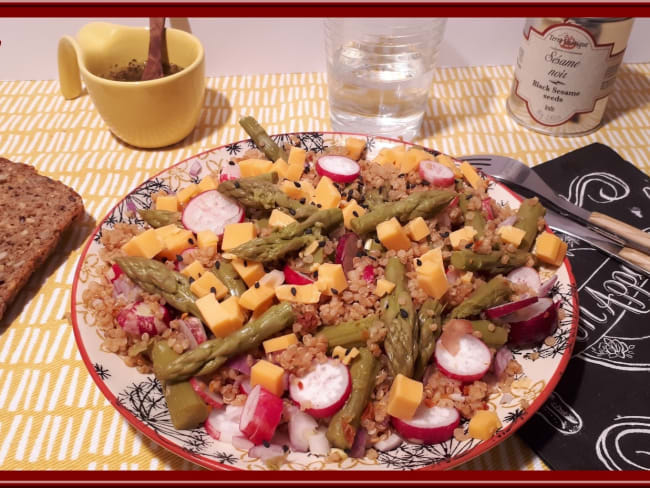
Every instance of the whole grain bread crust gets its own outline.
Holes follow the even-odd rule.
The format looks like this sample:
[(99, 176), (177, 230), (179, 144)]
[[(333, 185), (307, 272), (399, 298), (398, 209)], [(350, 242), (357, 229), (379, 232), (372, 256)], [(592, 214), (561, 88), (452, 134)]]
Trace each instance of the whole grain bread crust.
[(75, 191), (60, 182), (38, 174), (33, 166), (12, 162), (4, 158), (0, 159), (0, 318), (36, 269), (43, 263), (56, 247), (62, 234), (75, 219), (84, 212), (83, 200)]

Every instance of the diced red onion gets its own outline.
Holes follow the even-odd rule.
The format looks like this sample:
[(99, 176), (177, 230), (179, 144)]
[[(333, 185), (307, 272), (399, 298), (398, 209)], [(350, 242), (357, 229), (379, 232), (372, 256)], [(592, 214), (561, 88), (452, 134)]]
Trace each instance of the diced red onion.
[(352, 458), (362, 458), (365, 456), (367, 439), (368, 439), (368, 434), (365, 428), (358, 428), (356, 433), (355, 438), (349, 452), (349, 456)]
[(298, 452), (307, 452), (309, 449), (309, 437), (315, 433), (318, 427), (318, 425), (314, 418), (302, 411), (298, 410), (293, 413), (288, 422), (289, 432), (289, 437), (292, 449)]
[(222, 167), (219, 180), (221, 182), (229, 180), (237, 179), (241, 178), (241, 170), (239, 165), (233, 162), (232, 161), (232, 165), (229, 161), (228, 164), (224, 164)]
[(135, 204), (131, 199), (132, 198), (127, 198), (126, 201), (126, 207), (129, 211), (133, 212), (137, 212), (137, 208)]
[(252, 458), (258, 458), (263, 461), (267, 461), (284, 456), (285, 452), (282, 446), (275, 444), (269, 444), (268, 447), (263, 444), (261, 444), (253, 447), (248, 451), (248, 455)]
[(358, 250), (358, 246), (359, 238), (355, 233), (349, 232), (343, 235), (339, 240), (336, 249), (335, 262), (342, 265), (343, 270), (346, 275), (353, 267), (353, 260)]
[(403, 439), (397, 434), (393, 432), (387, 439), (381, 440), (375, 443), (373, 447), (377, 450), (382, 451), (389, 451), (396, 448), (403, 443)]
[(319, 429), (316, 433), (310, 436), (308, 440), (309, 446), (309, 452), (316, 455), (321, 455), (325, 456), (329, 454), (330, 448), (330, 444), (328, 440), (324, 429)]
[(495, 375), (497, 379), (501, 377), (511, 359), (513, 359), (513, 355), (511, 350), (506, 346), (502, 346), (496, 353), (493, 362), (493, 370)]
[(248, 361), (248, 354), (242, 354), (231, 359), (227, 362), (226, 366), (250, 377), (251, 371), (251, 366)]
[(188, 171), (189, 175), (193, 177), (197, 177), (201, 172), (202, 168), (201, 162), (197, 160), (196, 159)]

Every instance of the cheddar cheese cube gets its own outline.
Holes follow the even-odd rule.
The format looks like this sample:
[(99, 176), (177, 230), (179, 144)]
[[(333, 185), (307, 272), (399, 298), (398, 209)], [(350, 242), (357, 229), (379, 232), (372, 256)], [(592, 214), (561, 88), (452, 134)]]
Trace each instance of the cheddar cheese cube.
[(304, 204), (305, 203), (311, 200), (314, 193), (314, 187), (310, 182), (306, 181), (294, 181), (284, 180), (280, 186), (281, 190), (290, 197), (297, 200), (304, 200)]
[(251, 317), (252, 319), (256, 319), (262, 315), (273, 305), (275, 297), (271, 297), (267, 300), (263, 302), (254, 310), (253, 311)]
[(389, 415), (404, 420), (408, 420), (412, 419), (423, 398), (423, 383), (409, 378), (399, 372), (395, 378), (390, 388), (387, 406), (387, 411)]
[(160, 255), (168, 259), (174, 259), (184, 251), (195, 246), (194, 238), (194, 234), (188, 230), (179, 228), (176, 232), (170, 233), (163, 238), (164, 244), (164, 248), (160, 253)]
[(460, 166), (460, 170), (463, 176), (471, 186), (475, 189), (480, 189), (483, 185), (483, 181), (481, 177), (471, 165), (465, 161), (463, 161)]
[(278, 176), (282, 179), (284, 179), (288, 178), (289, 165), (288, 164), (283, 158), (278, 158), (275, 162), (272, 167), (272, 171), (278, 172)]
[(161, 210), (174, 212), (178, 211), (178, 200), (176, 195), (161, 195), (156, 198), (155, 205), (156, 210)]
[(444, 154), (438, 154), (435, 158), (436, 161), (446, 166), (454, 172), (455, 177), (459, 178), (463, 175), (459, 166), (455, 164), (454, 160), (448, 156)]
[(204, 274), (206, 270), (199, 261), (194, 261), (188, 265), (181, 270), (181, 274), (190, 278), (193, 280), (197, 280), (200, 276)]
[(392, 282), (383, 278), (378, 280), (375, 289), (375, 294), (380, 297), (381, 297), (392, 292), (396, 285)]
[(239, 298), (239, 305), (244, 308), (249, 310), (254, 311), (266, 304), (271, 299), (275, 296), (275, 289), (269, 286), (262, 286), (257, 283), (244, 292)]
[(323, 176), (316, 187), (314, 193), (312, 200), (319, 208), (328, 209), (338, 207), (341, 200), (341, 196), (338, 190), (330, 178), (326, 176)]
[(378, 154), (375, 159), (375, 163), (376, 162), (381, 165), (394, 165), (395, 161), (395, 154), (393, 149), (389, 148), (382, 148)]
[(549, 264), (554, 264), (560, 251), (562, 241), (559, 237), (547, 231), (545, 231), (538, 236), (536, 240), (533, 252), (539, 260)]
[(449, 285), (444, 268), (439, 262), (423, 261), (421, 266), (416, 267), (416, 273), (418, 285), (432, 298), (439, 299), (446, 293), (449, 288)]
[(291, 146), (288, 158), (288, 162), (289, 166), (294, 165), (299, 165), (303, 168), (306, 158), (306, 150), (295, 146)]
[(294, 161), (294, 162), (290, 163), (287, 172), (287, 179), (293, 181), (297, 181), (301, 178), (304, 171), (304, 164), (300, 163)]
[(360, 217), (366, 213), (366, 209), (360, 206), (357, 201), (353, 199), (342, 209), (344, 224), (345, 228), (351, 229), (350, 222), (353, 218)]
[(228, 289), (214, 273), (210, 272), (203, 272), (190, 286), (190, 290), (196, 295), (201, 298), (209, 294), (214, 294), (217, 299), (219, 300), (225, 297), (228, 293)]
[(284, 227), (292, 223), (296, 223), (296, 219), (285, 213), (275, 208), (271, 213), (270, 217), (268, 222), (270, 226), (275, 227)]
[(468, 430), (469, 435), (473, 438), (481, 440), (487, 440), (491, 438), (502, 425), (497, 415), (494, 411), (482, 410), (478, 410), (470, 420)]
[(206, 176), (201, 180), (197, 186), (198, 186), (198, 193), (201, 193), (207, 191), (216, 189), (217, 187), (218, 186), (213, 177), (208, 175), (209, 176)]
[(418, 169), (420, 162), (424, 160), (429, 160), (433, 159), (433, 155), (421, 149), (417, 148), (410, 148), (406, 154), (406, 160), (400, 167), (400, 172), (405, 174)]
[(512, 226), (502, 226), (497, 229), (497, 232), (503, 241), (504, 241), (518, 247), (526, 233), (525, 231), (516, 227)]
[(199, 189), (197, 184), (191, 184), (179, 191), (176, 196), (177, 196), (178, 203), (182, 206), (186, 205), (189, 200), (198, 193)]
[(197, 233), (197, 244), (200, 249), (216, 246), (218, 243), (219, 239), (217, 235), (213, 231), (209, 230), (204, 230)]
[(263, 265), (259, 263), (236, 258), (231, 261), (232, 266), (240, 276), (247, 286), (253, 286), (265, 273)]
[(425, 221), (422, 217), (418, 217), (410, 221), (406, 224), (405, 229), (407, 235), (411, 240), (416, 241), (421, 241), (430, 235), (430, 231)]
[(296, 334), (292, 333), (266, 340), (263, 343), (264, 350), (266, 354), (288, 348), (290, 345), (297, 344), (298, 340)]
[(366, 141), (362, 139), (349, 137), (346, 140), (345, 144), (347, 152), (347, 156), (352, 159), (356, 160), (360, 159), (362, 153), (366, 146)]
[(327, 295), (335, 295), (340, 293), (348, 287), (348, 283), (343, 268), (341, 264), (324, 263), (319, 266), (318, 271), (318, 278), (316, 285), (321, 292)]
[(333, 349), (331, 354), (333, 358), (341, 359), (341, 360), (345, 357), (347, 353), (346, 349), (339, 345), (338, 345)]
[(233, 249), (238, 246), (255, 238), (257, 235), (255, 226), (253, 222), (243, 222), (239, 223), (229, 224), (224, 227), (224, 232), (222, 242), (222, 250), (227, 251)]
[(416, 270), (418, 266), (421, 266), (420, 262), (421, 263), (428, 261), (435, 263), (439, 263), (440, 266), (444, 267), (443, 259), (442, 254), (442, 247), (438, 247), (430, 250), (425, 253), (418, 258), (415, 259)]
[(238, 297), (232, 296), (220, 303), (217, 300), (214, 294), (208, 294), (196, 300), (195, 303), (199, 310), (205, 322), (216, 337), (224, 337), (241, 328), (245, 319), (244, 313), (238, 302)]
[(284, 285), (278, 286), (275, 290), (276, 297), (281, 301), (285, 301), (295, 303), (318, 303), (320, 299), (321, 293), (316, 284), (309, 284), (305, 285)]
[(238, 162), (242, 177), (249, 177), (258, 176), (258, 175), (271, 172), (273, 168), (273, 164), (270, 160), (256, 159), (247, 159)]
[(126, 243), (121, 248), (128, 256), (138, 256), (150, 259), (160, 253), (164, 248), (164, 244), (154, 229), (149, 229), (133, 237)]
[(182, 229), (174, 224), (170, 224), (165, 226), (154, 229), (157, 235), (164, 242), (167, 237), (173, 234), (179, 233)]
[(285, 370), (281, 367), (265, 360), (258, 360), (251, 368), (250, 384), (252, 388), (259, 385), (275, 395), (280, 396), (284, 393), (284, 380)]
[(460, 249), (461, 247), (465, 247), (468, 243), (472, 243), (477, 232), (472, 226), (466, 226), (458, 230), (450, 233), (449, 238), (451, 244), (454, 249)]
[(555, 266), (560, 266), (564, 260), (568, 246), (566, 242), (562, 241), (560, 244), (560, 248), (557, 255), (555, 260), (552, 264)]
[(378, 224), (376, 228), (377, 236), (382, 244), (388, 249), (397, 250), (407, 250), (411, 248), (411, 243), (404, 229), (400, 224), (396, 217), (394, 217), (389, 220)]

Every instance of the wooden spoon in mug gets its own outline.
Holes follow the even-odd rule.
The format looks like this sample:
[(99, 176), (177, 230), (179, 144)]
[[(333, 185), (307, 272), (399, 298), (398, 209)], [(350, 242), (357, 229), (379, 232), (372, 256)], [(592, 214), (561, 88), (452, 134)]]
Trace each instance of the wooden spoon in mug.
[(149, 29), (150, 33), (148, 59), (145, 64), (141, 80), (144, 81), (160, 78), (163, 76), (162, 58), (162, 49), (165, 18), (149, 18)]

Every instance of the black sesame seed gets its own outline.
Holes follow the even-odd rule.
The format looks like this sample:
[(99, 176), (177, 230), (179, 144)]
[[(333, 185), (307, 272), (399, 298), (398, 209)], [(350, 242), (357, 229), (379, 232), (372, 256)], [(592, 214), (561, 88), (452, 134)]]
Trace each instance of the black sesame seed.
[(189, 283), (192, 284), (195, 280), (193, 277), (189, 277)]
[(318, 270), (316, 270), (313, 275), (314, 275), (314, 276), (317, 280), (318, 276)]
[(305, 199), (304, 197), (299, 200), (299, 201), (301, 204), (305, 204), (306, 202), (306, 197)]
[(380, 243), (380, 241), (378, 237), (375, 237), (374, 240), (376, 243)]
[(357, 211), (355, 210), (352, 212), (354, 217), (359, 217), (359, 215)]
[(255, 288), (259, 288), (260, 287), (260, 283), (258, 282), (256, 282), (254, 286)]
[(322, 208), (322, 206), (319, 202), (317, 205), (316, 203), (317, 208)]
[(369, 255), (367, 257), (374, 261), (378, 260), (377, 259), (376, 257)]
[(240, 183), (237, 181), (236, 180), (234, 184), (235, 188), (239, 189), (240, 187)]
[(364, 255), (364, 251), (360, 250), (358, 252), (357, 250), (356, 257), (362, 257)]
[(326, 243), (324, 240), (320, 240), (322, 241), (319, 241), (318, 246), (319, 247), (325, 247)]
[(473, 245), (473, 243), (469, 242), (471, 243), (466, 244), (465, 247), (467, 249), (471, 248)]
[(421, 259), (417, 258), (419, 259), (416, 259), (416, 262), (417, 266), (421, 266), (422, 264), (422, 263)]
[(380, 194), (383, 192), (383, 187), (380, 187), (378, 191)]
[(331, 291), (333, 295), (338, 295), (338, 290), (334, 288), (331, 288)]
[(24, 216), (20, 216), (19, 219), (20, 222), (23, 223), (27, 220), (26, 219)]
[(305, 230), (305, 234), (309, 234), (308, 235), (313, 233), (313, 232), (312, 228), (309, 228)]
[(220, 267), (220, 262), (218, 261), (216, 261), (214, 265), (215, 269), (219, 269)]
[(465, 196), (466, 200), (470, 200), (473, 196), (474, 195), (469, 194)]
[(390, 303), (386, 302), (385, 307), (385, 309), (388, 309), (389, 308), (389, 304)]
[(301, 188), (301, 184), (298, 182), (294, 182), (294, 186), (297, 188)]
[(210, 290), (211, 293), (216, 294), (216, 289), (215, 287), (211, 287)]
[(430, 182), (426, 180), (422, 180), (421, 184), (425, 186), (429, 186), (430, 184)]
[(292, 216), (296, 215), (296, 210), (292, 208), (291, 208), (287, 210), (289, 211), (289, 212)]
[(232, 166), (236, 165), (235, 164), (235, 162), (231, 160), (228, 164)]
[(401, 173), (397, 176), (400, 178), (404, 178), (406, 175), (403, 173)]
[(291, 287), (291, 289), (290, 290), (292, 295), (295, 296), (297, 295), (297, 291), (295, 287)]
[(289, 451), (289, 446), (285, 444), (285, 445), (282, 446), (282, 448), (285, 453)]
[(404, 309), (400, 309), (400, 313), (401, 317), (405, 319), (408, 318), (408, 312)]
[(176, 255), (176, 259), (178, 262), (182, 262), (183, 260), (183, 256), (181, 255)]
[(269, 441), (265, 440), (264, 439), (263, 444), (265, 448), (269, 448), (270, 446), (270, 445)]
[(188, 243), (192, 245), (194, 245), (194, 240), (192, 238), (188, 238)]
[(449, 232), (442, 232), (441, 234), (440, 232), (440, 236), (444, 238), (448, 237), (449, 236)]
[(248, 264), (246, 259), (245, 261), (244, 259), (243, 263), (244, 267), (247, 267)]

